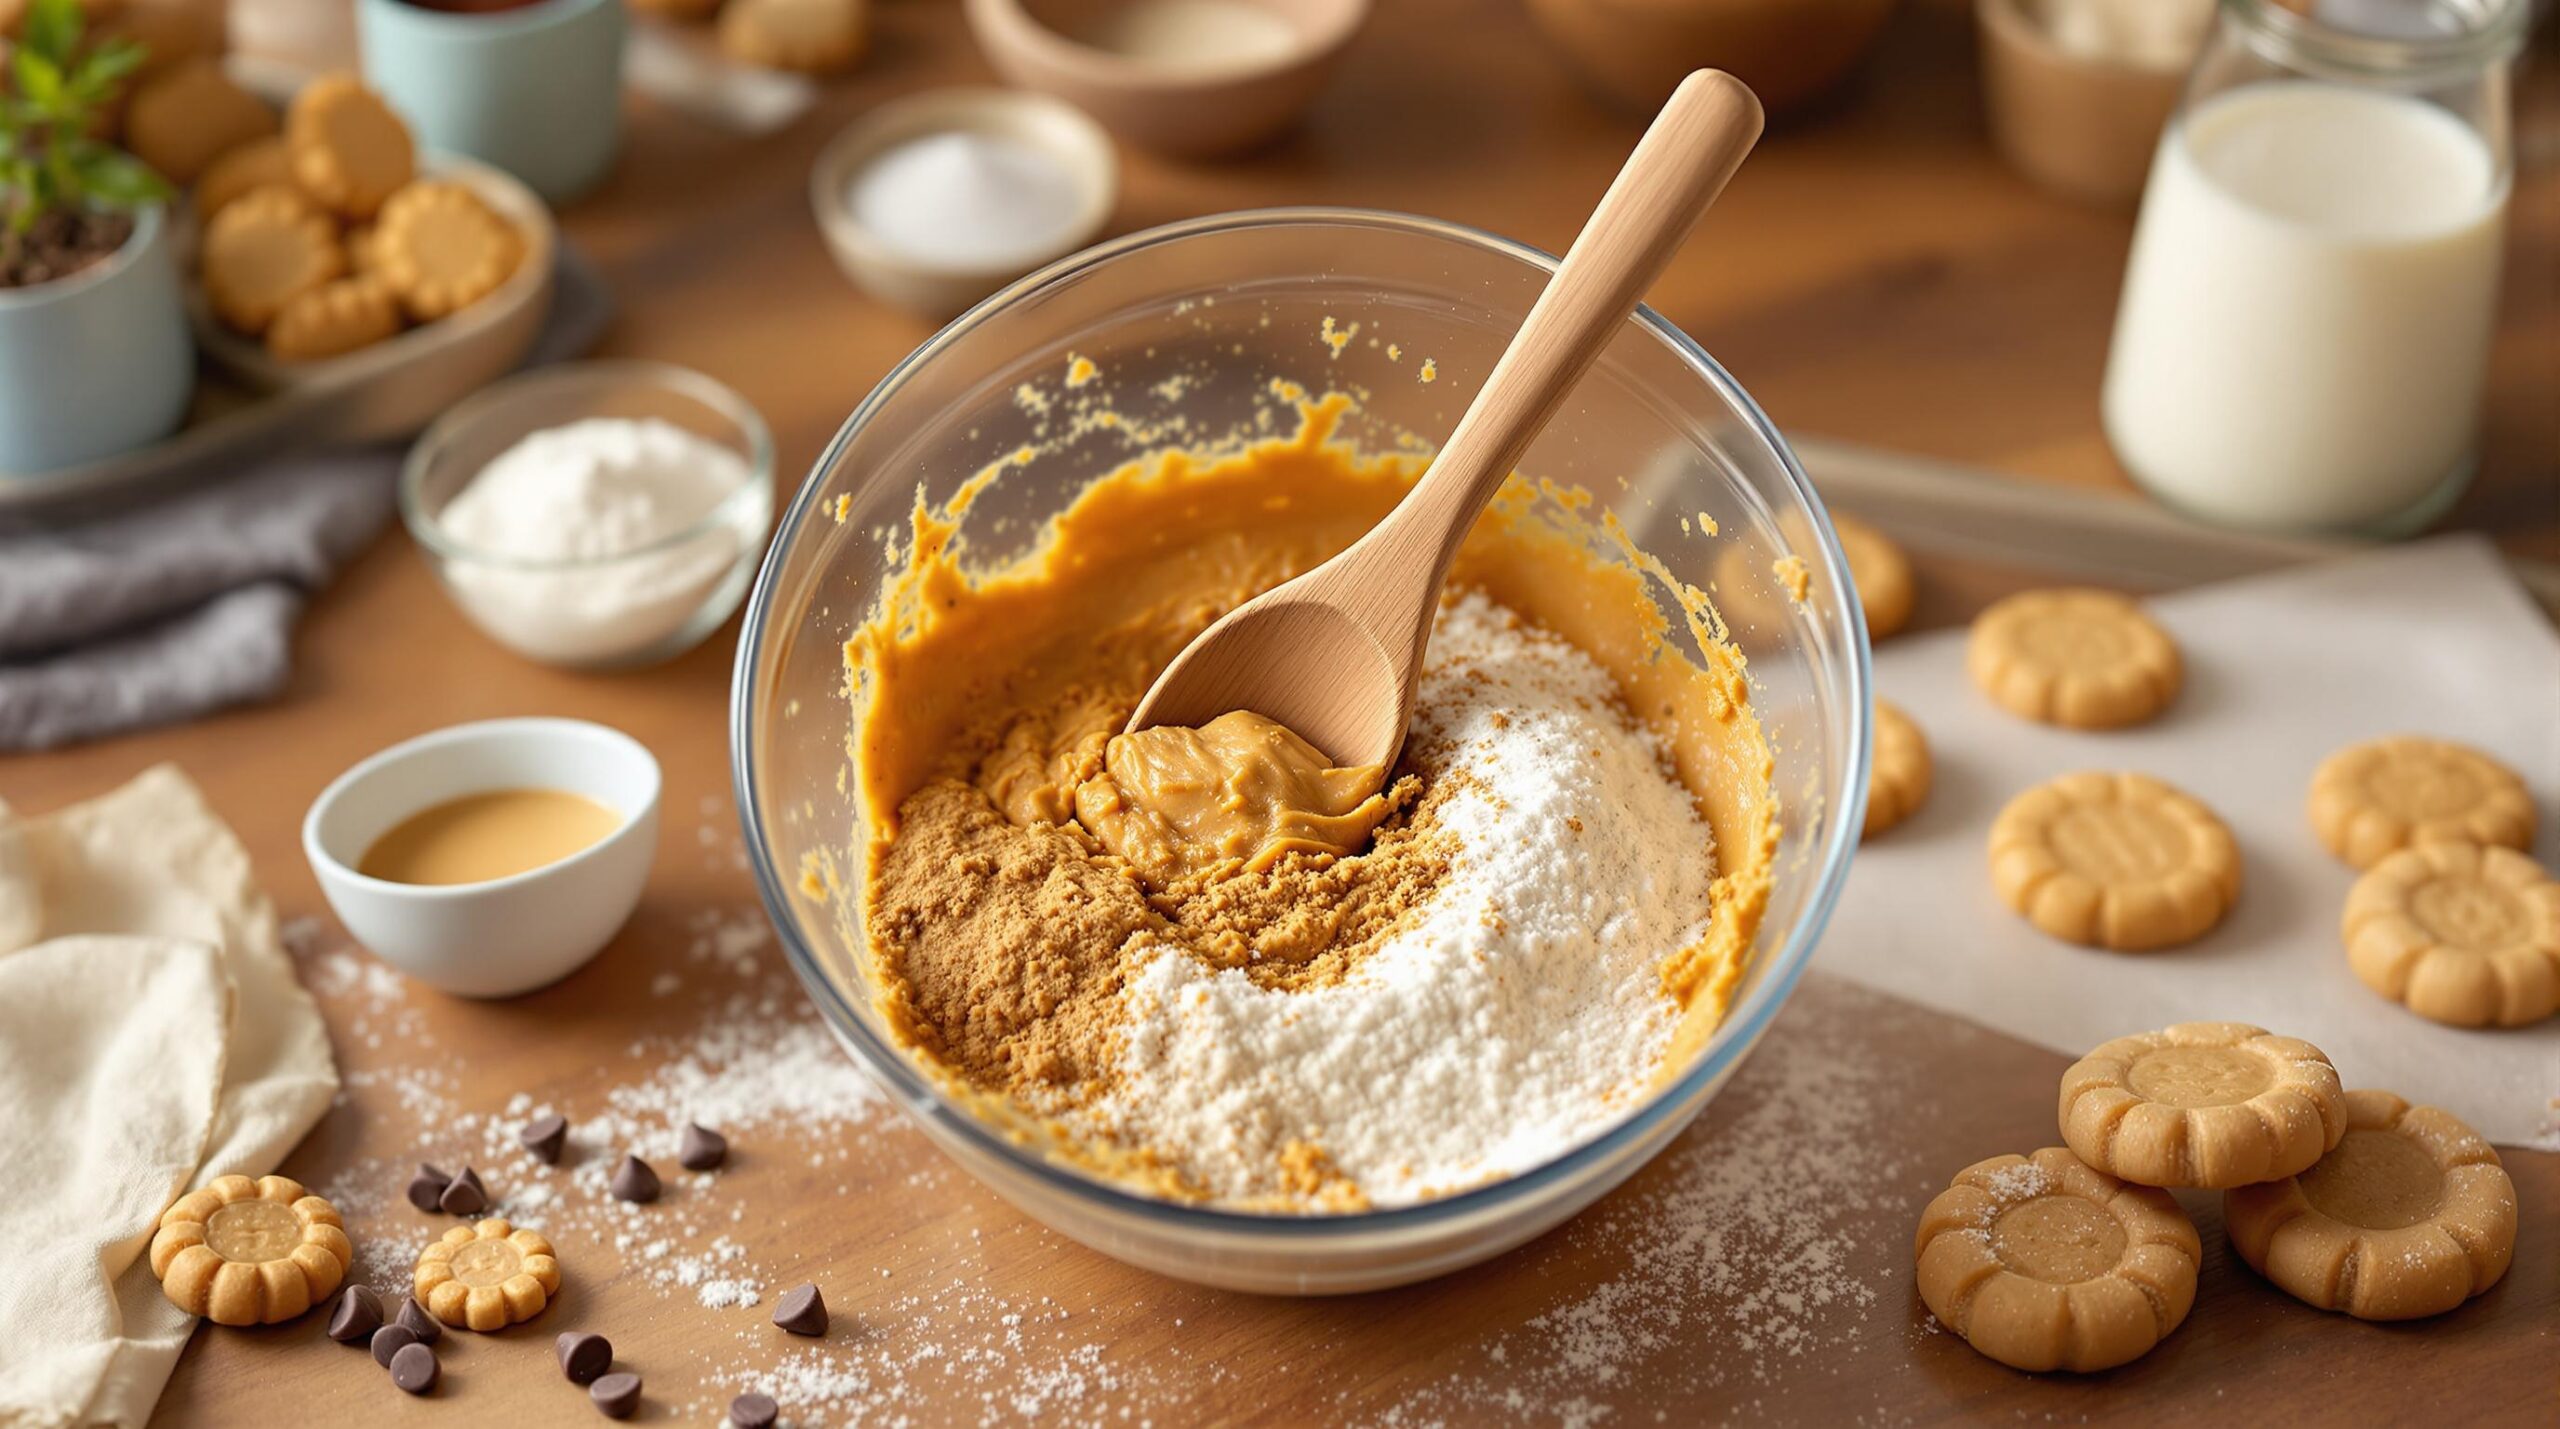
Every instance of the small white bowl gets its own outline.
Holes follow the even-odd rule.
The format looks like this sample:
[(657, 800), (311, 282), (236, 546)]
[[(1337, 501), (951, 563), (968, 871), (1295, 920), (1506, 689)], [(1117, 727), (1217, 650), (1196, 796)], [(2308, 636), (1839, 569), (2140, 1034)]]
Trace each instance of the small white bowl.
[[(1110, 139), (1094, 121), (1066, 102), (1021, 90), (958, 88), (921, 93), (875, 107), (835, 136), (820, 154), (812, 173), (810, 195), (818, 226), (839, 267), (859, 286), (879, 298), (936, 320), (950, 318), (1011, 280), (1092, 243), (1108, 222), (1117, 197), (1118, 163)], [(1075, 220), (1057, 242), (1040, 251), (1026, 251), (996, 265), (962, 263), (914, 254), (889, 245), (858, 221), (849, 202), (852, 183), (865, 164), (902, 142), (950, 130), (995, 135), (1040, 149), (1065, 166), (1082, 200)]]
[[(656, 852), (661, 777), (657, 761), (641, 743), (611, 728), (567, 718), (515, 718), (456, 725), (412, 739), (370, 756), (333, 781), (312, 805), (303, 826), (304, 851), (334, 912), (358, 941), (388, 962), (445, 992), (483, 998), (514, 996), (557, 981), (583, 965), (614, 936), (637, 904)], [(622, 823), (602, 841), (557, 862), (505, 878), (470, 884), (426, 886), (375, 879), (356, 870), (370, 845), (403, 820), (432, 806), (470, 794), (516, 788), (556, 789), (583, 795), (620, 814)]]

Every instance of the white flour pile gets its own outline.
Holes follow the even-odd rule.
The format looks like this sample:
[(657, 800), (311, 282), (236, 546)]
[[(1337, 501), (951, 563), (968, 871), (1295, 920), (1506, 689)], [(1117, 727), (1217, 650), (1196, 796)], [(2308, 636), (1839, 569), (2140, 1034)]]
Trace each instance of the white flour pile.
[(1221, 1198), (1248, 1199), (1281, 1195), (1281, 1154), (1293, 1140), (1312, 1143), (1376, 1205), (1405, 1204), (1539, 1165), (1587, 1139), (1628, 1109), (1654, 1074), (1678, 1016), (1658, 971), (1666, 958), (1705, 935), (1714, 873), (1712, 838), (1654, 736), (1623, 712), (1610, 677), (1581, 651), (1472, 593), (1442, 611), (1412, 728), (1417, 758), (1451, 794), (1437, 807), (1438, 825), (1459, 841), (1449, 880), (1420, 914), (1333, 986), (1282, 992), (1168, 949), (1142, 966), (1127, 992), (1131, 1018), (1117, 1085), (1097, 1110), (1125, 1139), (1174, 1157)]
[(502, 640), (537, 658), (572, 663), (620, 659), (664, 641), (690, 622), (735, 565), (743, 541), (761, 532), (703, 523), (751, 478), (746, 462), (728, 447), (662, 420), (598, 417), (531, 433), (489, 462), (436, 514), (435, 525), (479, 560), (458, 556), (445, 567), (446, 578), (478, 623)]

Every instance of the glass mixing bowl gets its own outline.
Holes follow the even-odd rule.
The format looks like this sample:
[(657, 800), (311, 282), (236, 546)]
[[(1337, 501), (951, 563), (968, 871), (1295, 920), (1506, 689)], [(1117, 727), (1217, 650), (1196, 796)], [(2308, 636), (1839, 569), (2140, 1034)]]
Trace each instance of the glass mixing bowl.
[[(1511, 1179), (1419, 1205), (1339, 1215), (1269, 1215), (1166, 1202), (1107, 1183), (1018, 1142), (948, 1099), (882, 1026), (866, 983), (857, 910), (801, 891), (812, 855), (845, 869), (860, 804), (849, 752), (844, 638), (870, 613), (919, 490), (938, 503), (974, 472), (1030, 444), (1044, 449), (975, 499), (962, 526), (974, 561), (998, 562), (1025, 549), (1083, 485), (1135, 456), (1130, 430), (1178, 419), (1194, 434), (1247, 430), (1272, 416), (1275, 378), (1358, 398), (1339, 434), (1372, 450), (1404, 449), (1450, 429), (1555, 267), (1549, 255), (1448, 222), (1357, 210), (1277, 210), (1221, 215), (1146, 231), (1066, 259), (991, 297), (908, 356), (852, 413), (791, 505), (752, 594), (736, 667), (731, 730), (736, 793), (761, 890), (795, 970), (845, 1048), (938, 1146), (1024, 1212), (1106, 1255), (1183, 1279), (1267, 1293), (1345, 1293), (1413, 1282), (1488, 1258), (1549, 1230), (1627, 1178), (1688, 1125), (1762, 1036), (1806, 965), (1843, 881), (1864, 815), (1870, 724), (1868, 644), (1844, 561), (1816, 494), (1767, 417), (1697, 344), (1649, 309), (1633, 315), (1524, 460), (1522, 473), (1585, 488), (1682, 582), (1711, 591), (1749, 660), (1752, 700), (1773, 749), (1783, 831), (1768, 910), (1726, 1019), (1700, 1052), (1625, 1118), (1586, 1144)], [(1061, 438), (1071, 353), (1098, 365), (1095, 387), (1122, 420)], [(1051, 400), (1018, 396), (1024, 383), (1042, 383)]]

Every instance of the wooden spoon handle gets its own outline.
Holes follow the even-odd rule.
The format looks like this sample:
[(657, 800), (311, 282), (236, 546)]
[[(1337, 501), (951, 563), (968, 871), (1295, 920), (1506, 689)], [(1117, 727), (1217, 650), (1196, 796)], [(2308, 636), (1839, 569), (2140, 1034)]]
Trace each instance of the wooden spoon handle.
[(1699, 70), (1683, 81), (1636, 146), (1424, 478), (1380, 528), (1401, 527), (1418, 547), (1427, 532), (1439, 532), (1438, 570), (1444, 572), (1477, 513), (1503, 481), (1738, 169), (1763, 130), (1763, 108), (1745, 84), (1721, 71)]

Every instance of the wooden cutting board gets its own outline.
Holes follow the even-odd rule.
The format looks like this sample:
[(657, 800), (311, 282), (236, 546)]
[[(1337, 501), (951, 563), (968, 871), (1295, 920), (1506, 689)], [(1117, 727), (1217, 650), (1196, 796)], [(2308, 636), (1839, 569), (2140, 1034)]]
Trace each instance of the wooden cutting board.
[[(160, 1406), (166, 1424), (580, 1422), (591, 1412), (551, 1363), (552, 1335), (570, 1327), (605, 1333), (647, 1385), (650, 1420), (715, 1423), (731, 1392), (766, 1385), (798, 1424), (1059, 1420), (1158, 1423), (1924, 1422), (1975, 1418), (2411, 1422), (2457, 1410), (2463, 1423), (2551, 1423), (2560, 1390), (2560, 1155), (2509, 1152), (2526, 1213), (2515, 1269), (2485, 1297), (2430, 1323), (2381, 1327), (2307, 1309), (2252, 1275), (2226, 1248), (2215, 1196), (2182, 1195), (2206, 1242), (2202, 1292), (2186, 1324), (2149, 1358), (2104, 1376), (2021, 1375), (1991, 1363), (1933, 1325), (1911, 1288), (1910, 1239), (1918, 1209), (1956, 1170), (1982, 1157), (2055, 1143), (2054, 1090), (2064, 1057), (1815, 973), (1703, 1120), (1628, 1185), (1558, 1232), (1487, 1265), (1405, 1291), (1298, 1302), (1197, 1289), (1121, 1266), (1040, 1228), (976, 1185), (890, 1110), (729, 1128), (731, 1165), (683, 1188), (657, 1207), (601, 1209), (599, 1154), (574, 1152), (562, 1172), (481, 1161), (501, 1197), (552, 1185), (544, 1219), (568, 1271), (563, 1297), (534, 1322), (496, 1335), (446, 1334), (444, 1385), (426, 1401), (399, 1395), (368, 1356), (324, 1339), (319, 1316), (264, 1331), (202, 1328)], [(319, 1186), (361, 1167), (348, 1224), (358, 1242), (414, 1243), (454, 1222), (415, 1211), (397, 1195), (410, 1159), (472, 1156), (513, 1087), (585, 1119), (669, 1061), (648, 1039), (687, 1036), (775, 993), (764, 1036), (800, 1055), (810, 1044), (784, 1034), (806, 1016), (769, 943), (731, 963), (712, 952), (745, 890), (720, 846), (677, 823), (658, 897), (608, 958), (555, 989), (510, 1004), (470, 1004), (354, 976), (326, 933), (305, 939), (351, 1090), (284, 1169)], [(768, 1322), (779, 1292), (805, 1279), (821, 1285), (834, 1317), (825, 1340), (792, 1340)], [(689, 1263), (758, 1288), (758, 1304), (716, 1307), (667, 1268)], [(687, 908), (696, 886), (732, 897)]]

